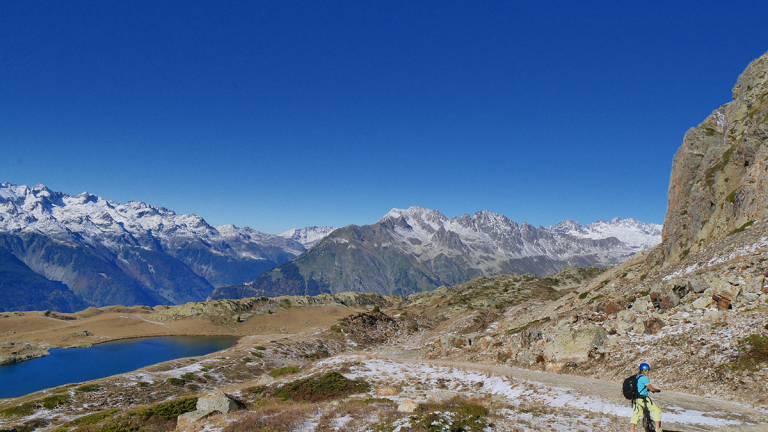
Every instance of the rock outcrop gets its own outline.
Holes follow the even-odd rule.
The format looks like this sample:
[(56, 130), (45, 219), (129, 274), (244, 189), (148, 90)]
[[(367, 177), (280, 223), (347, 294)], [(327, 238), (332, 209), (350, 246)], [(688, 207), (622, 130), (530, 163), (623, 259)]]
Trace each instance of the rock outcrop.
[(177, 430), (182, 431), (191, 430), (194, 423), (207, 416), (216, 413), (226, 414), (241, 409), (237, 402), (221, 391), (217, 390), (206, 395), (198, 399), (195, 411), (188, 412), (179, 416), (177, 422)]
[(690, 253), (701, 250), (715, 240), (743, 230), (756, 221), (765, 218), (768, 213), (768, 145), (768, 52), (751, 63), (741, 75), (733, 89), (733, 100), (717, 109), (698, 126), (689, 130), (674, 158), (669, 190), (668, 208), (662, 234), (665, 264), (675, 263)]

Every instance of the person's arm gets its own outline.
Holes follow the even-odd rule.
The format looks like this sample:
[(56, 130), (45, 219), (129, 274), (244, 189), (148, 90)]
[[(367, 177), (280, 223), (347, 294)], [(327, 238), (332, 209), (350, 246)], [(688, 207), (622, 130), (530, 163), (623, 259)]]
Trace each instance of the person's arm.
[(649, 383), (647, 385), (646, 383), (646, 387), (650, 392), (657, 393), (658, 393), (662, 390), (658, 389), (657, 389)]

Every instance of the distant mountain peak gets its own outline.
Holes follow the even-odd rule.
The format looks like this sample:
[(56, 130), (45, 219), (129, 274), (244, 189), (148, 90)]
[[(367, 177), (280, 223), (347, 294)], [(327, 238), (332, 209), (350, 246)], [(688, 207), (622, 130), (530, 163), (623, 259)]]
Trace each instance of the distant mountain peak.
[(306, 248), (309, 249), (336, 229), (336, 228), (328, 226), (311, 226), (313, 227), (297, 228), (291, 229), (280, 234), (281, 237), (295, 241), (301, 244)]

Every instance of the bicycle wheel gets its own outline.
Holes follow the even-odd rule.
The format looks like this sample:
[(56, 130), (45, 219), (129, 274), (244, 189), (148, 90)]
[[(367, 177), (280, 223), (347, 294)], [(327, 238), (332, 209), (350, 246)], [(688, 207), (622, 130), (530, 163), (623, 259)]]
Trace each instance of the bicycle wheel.
[(655, 425), (654, 421), (653, 420), (650, 415), (650, 411), (646, 409), (644, 409), (643, 417), (642, 421), (644, 430), (646, 432), (656, 432)]

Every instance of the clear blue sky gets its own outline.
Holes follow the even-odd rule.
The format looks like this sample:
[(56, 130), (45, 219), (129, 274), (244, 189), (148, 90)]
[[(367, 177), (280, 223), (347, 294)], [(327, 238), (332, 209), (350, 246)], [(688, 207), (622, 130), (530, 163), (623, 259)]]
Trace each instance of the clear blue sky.
[(586, 223), (618, 216), (663, 223), (672, 157), (689, 129), (731, 98), (731, 88), (747, 63), (768, 50), (768, 2), (530, 1), (205, 1), (23, 1), (0, 1), (0, 181), (31, 185), (40, 183), (69, 194), (87, 191), (121, 203), (134, 199), (201, 216), (214, 225), (232, 223), (275, 234), (293, 227), (373, 223), (393, 207), (421, 206), (436, 209), (450, 217), (487, 209), (517, 221), (546, 226), (567, 218)]

